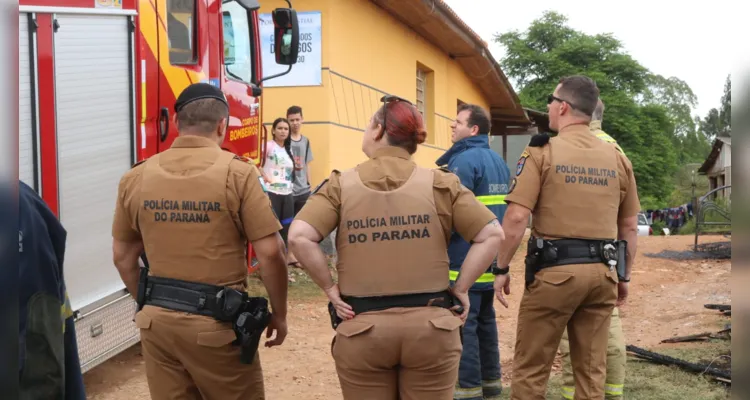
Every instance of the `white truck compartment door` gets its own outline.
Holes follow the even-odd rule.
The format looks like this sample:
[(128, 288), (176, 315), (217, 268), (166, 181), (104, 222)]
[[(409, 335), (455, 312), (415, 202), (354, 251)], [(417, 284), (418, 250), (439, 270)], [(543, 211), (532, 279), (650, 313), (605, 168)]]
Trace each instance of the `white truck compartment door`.
[(57, 139), (60, 218), (68, 234), (64, 268), (67, 288), (73, 310), (78, 310), (125, 288), (112, 261), (112, 240), (111, 229), (119, 181), (132, 165), (131, 74), (128, 18), (120, 16), (59, 14), (55, 17), (59, 26), (54, 36), (55, 80), (57, 112)]
[(36, 122), (32, 111), (35, 106), (32, 100), (32, 93), (34, 93), (32, 77), (34, 72), (33, 61), (30, 51), (30, 36), (28, 20), (28, 13), (19, 13), (19, 141), (19, 152), (18, 156), (19, 164), (19, 179), (35, 190), (40, 190), (36, 187), (34, 177), (36, 172), (35, 165), (35, 156), (36, 152), (34, 134)]

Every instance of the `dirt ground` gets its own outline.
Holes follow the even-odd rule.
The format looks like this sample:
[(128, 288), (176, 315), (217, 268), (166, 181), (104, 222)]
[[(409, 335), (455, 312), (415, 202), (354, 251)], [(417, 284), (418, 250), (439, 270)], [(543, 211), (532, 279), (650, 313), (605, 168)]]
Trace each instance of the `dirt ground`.
[[(653, 236), (639, 238), (638, 252), (632, 278), (628, 303), (620, 309), (627, 343), (640, 347), (652, 348), (667, 338), (723, 329), (721, 316), (716, 311), (703, 308), (708, 303), (729, 304), (731, 260), (692, 260), (688, 259), (674, 260), (643, 256), (664, 251), (691, 251), (693, 236)], [(333, 332), (330, 326), (325, 297), (295, 301), (290, 305), (288, 319), (289, 333), (284, 345), (270, 349), (261, 346), (260, 353), (265, 377), (267, 398), (283, 400), (331, 399), (342, 398), (330, 350)], [(138, 344), (89, 372), (84, 376), (88, 399), (100, 400), (149, 399), (144, 363)], [(513, 279), (508, 309), (495, 302), (505, 386), (509, 384), (518, 307), (523, 290), (523, 263), (521, 254), (517, 254), (511, 267)], [(701, 237), (701, 242), (724, 241), (724, 237)]]

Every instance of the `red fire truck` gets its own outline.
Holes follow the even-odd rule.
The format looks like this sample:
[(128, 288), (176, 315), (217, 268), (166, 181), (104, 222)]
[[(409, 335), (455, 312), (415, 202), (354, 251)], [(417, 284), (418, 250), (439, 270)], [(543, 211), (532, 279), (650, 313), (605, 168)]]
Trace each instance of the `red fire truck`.
[[(260, 98), (264, 79), (261, 67), (259, 3), (255, 0), (19, 0), (19, 178), (35, 189), (61, 220), (68, 233), (64, 268), (68, 294), (76, 319), (78, 346), (84, 372), (139, 341), (139, 333), (133, 322), (135, 306), (111, 260), (111, 226), (119, 179), (134, 163), (169, 148), (177, 134), (173, 121), (173, 103), (181, 91), (192, 82), (208, 82), (222, 89), (230, 103), (230, 119), (224, 148), (259, 163), (263, 155)], [(274, 52), (277, 63), (291, 67), (296, 62), (299, 42), (296, 14), (288, 0), (289, 8), (274, 9)]]

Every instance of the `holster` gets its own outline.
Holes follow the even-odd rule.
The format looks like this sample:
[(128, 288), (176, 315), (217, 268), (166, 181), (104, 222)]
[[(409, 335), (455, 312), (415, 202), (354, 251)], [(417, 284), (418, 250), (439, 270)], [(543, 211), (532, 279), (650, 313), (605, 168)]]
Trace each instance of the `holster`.
[(136, 295), (137, 310), (140, 311), (143, 307), (145, 301), (147, 284), (148, 279), (149, 267), (148, 261), (145, 253), (142, 253), (140, 257), (143, 263), (143, 266), (139, 268), (139, 276), (138, 287)]
[(617, 252), (618, 256), (617, 263), (617, 267), (618, 279), (621, 280), (625, 279), (626, 266), (627, 258), (627, 241), (623, 240), (618, 240)]
[(618, 260), (622, 246), (621, 241), (611, 240), (561, 239), (555, 240), (546, 240), (532, 236), (529, 239), (525, 261), (525, 282), (527, 287), (534, 282), (536, 273), (542, 269), (555, 266), (577, 264), (595, 264), (602, 263), (613, 269), (616, 263), (620, 264)]
[(136, 296), (137, 310), (140, 311), (143, 307), (145, 302), (145, 298), (148, 279), (148, 275), (149, 271), (147, 267), (140, 267), (139, 276), (138, 287)]
[(242, 364), (252, 364), (259, 345), (260, 337), (270, 322), (271, 314), (268, 309), (267, 300), (261, 297), (250, 298), (245, 304), (245, 310), (239, 313), (233, 324), (233, 328), (237, 336), (235, 343), (241, 347), (241, 355), (240, 360)]
[(331, 301), (328, 304), (328, 311), (331, 321), (331, 325), (334, 330), (336, 329), (341, 322), (343, 322), (343, 319), (339, 317)]
[(218, 286), (167, 278), (148, 276), (148, 268), (142, 268), (140, 277), (137, 301), (139, 309), (146, 305), (151, 305), (173, 310), (211, 317), (221, 322), (231, 322), (237, 338), (232, 344), (240, 346), (242, 350), (240, 360), (244, 364), (252, 364), (259, 345), (260, 336), (270, 322), (271, 314), (268, 308), (268, 300), (262, 297), (249, 297), (246, 292), (227, 287)]

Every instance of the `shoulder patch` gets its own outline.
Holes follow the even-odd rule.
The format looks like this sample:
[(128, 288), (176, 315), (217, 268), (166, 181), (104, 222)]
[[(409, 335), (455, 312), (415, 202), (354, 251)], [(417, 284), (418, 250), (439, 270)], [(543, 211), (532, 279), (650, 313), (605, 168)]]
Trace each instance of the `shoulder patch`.
[(520, 175), (523, 170), (524, 167), (527, 159), (530, 155), (530, 153), (526, 150), (524, 150), (519, 159), (517, 163), (516, 174), (516, 176)]
[(549, 134), (545, 133), (540, 133), (542, 134), (537, 134), (535, 135), (530, 139), (529, 146), (534, 147), (542, 147), (548, 143), (550, 138)]
[(515, 188), (517, 183), (517, 178), (514, 177), (512, 181), (509, 189), (507, 194), (511, 194)]

